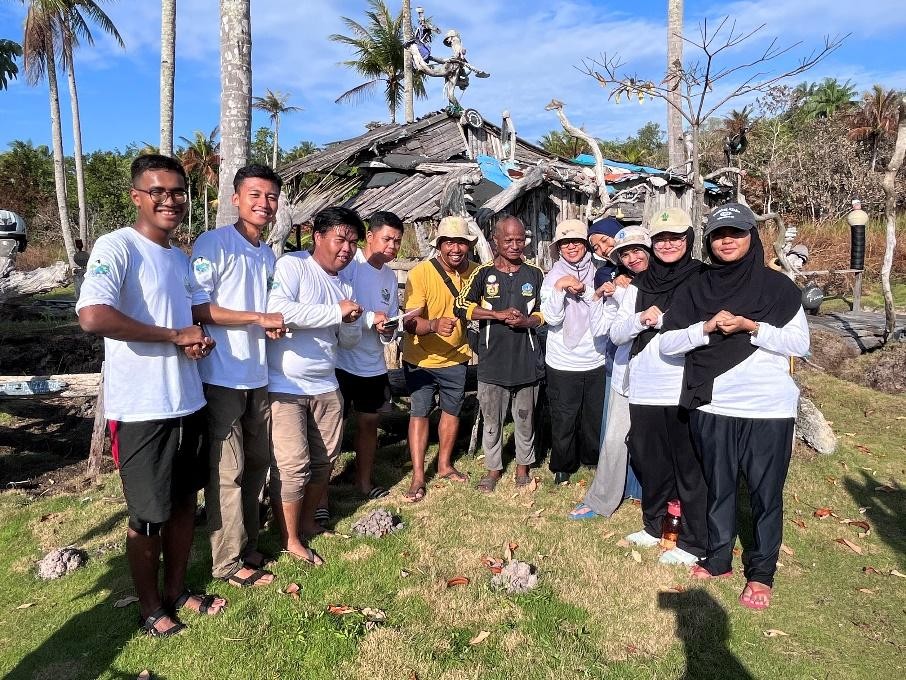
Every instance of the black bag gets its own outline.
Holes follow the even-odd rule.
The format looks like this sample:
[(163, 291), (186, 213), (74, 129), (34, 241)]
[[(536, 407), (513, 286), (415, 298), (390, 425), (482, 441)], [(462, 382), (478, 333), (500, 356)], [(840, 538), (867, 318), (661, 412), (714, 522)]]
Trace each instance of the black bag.
[[(477, 356), (477, 352), (480, 341), (480, 333), (478, 321), (474, 321), (465, 322), (466, 333), (468, 345), (473, 354)], [(456, 288), (450, 277), (436, 258), (431, 258), (430, 262), (434, 267), (449, 290), (455, 302), (460, 293)]]

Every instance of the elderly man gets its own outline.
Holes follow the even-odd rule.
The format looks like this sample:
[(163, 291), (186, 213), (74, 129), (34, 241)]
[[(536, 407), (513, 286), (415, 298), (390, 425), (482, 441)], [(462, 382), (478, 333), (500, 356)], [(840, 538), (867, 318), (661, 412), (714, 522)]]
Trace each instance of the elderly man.
[(470, 231), (463, 217), (449, 216), (442, 219), (431, 245), (439, 251), (437, 257), (419, 264), (411, 270), (407, 278), (404, 304), (406, 311), (421, 310), (420, 314), (407, 320), (403, 351), (403, 370), (411, 398), (409, 445), (413, 468), (413, 479), (404, 499), (409, 502), (420, 502), (426, 495), (424, 464), (428, 438), (428, 416), (433, 406), (435, 392), (439, 393), (441, 416), (439, 426), (438, 477), (465, 483), (469, 479), (451, 464), (452, 453), (459, 426), (459, 416), (464, 396), (467, 363), (471, 357), (465, 323), (454, 316), (454, 301), (477, 266), (468, 259), (469, 251), (477, 239)]
[(356, 322), (364, 311), (353, 299), (352, 286), (339, 278), (338, 273), (353, 260), (359, 239), (364, 236), (364, 226), (358, 215), (350, 209), (336, 207), (323, 210), (315, 216), (313, 227), (314, 251), (288, 254), (277, 261), (275, 276), (268, 302), (268, 313), (281, 313), (289, 331), (286, 336), (267, 345), (269, 389), (273, 429), (273, 461), (271, 480), (271, 498), (284, 549), (295, 558), (319, 566), (323, 561), (305, 544), (308, 538), (325, 531), (315, 520), (315, 510), (326, 489), (332, 468), (340, 452), (343, 421), (343, 401), (335, 374), (337, 348), (354, 346), (361, 339), (361, 325)]
[(482, 440), (487, 471), (476, 488), (485, 493), (493, 492), (503, 473), (502, 447), (503, 427), (507, 411), (511, 407), (515, 429), (516, 467), (515, 486), (524, 486), (530, 482), (529, 467), (535, 462), (534, 417), (540, 382), (545, 373), (540, 341), (534, 330), (544, 322), (539, 309), (539, 295), (544, 276), (542, 270), (523, 261), (526, 238), (525, 226), (517, 217), (508, 216), (498, 222), (494, 235), (496, 255), (493, 261), (476, 269), (456, 301), (455, 311), (462, 320), (479, 320), (480, 328), (478, 347), (478, 397), (484, 422)]

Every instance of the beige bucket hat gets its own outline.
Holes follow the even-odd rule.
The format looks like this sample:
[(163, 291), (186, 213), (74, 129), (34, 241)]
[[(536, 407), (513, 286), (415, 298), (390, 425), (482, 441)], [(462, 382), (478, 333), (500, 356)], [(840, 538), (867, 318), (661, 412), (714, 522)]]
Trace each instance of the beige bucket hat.
[(618, 232), (615, 238), (615, 244), (608, 257), (614, 264), (620, 265), (619, 253), (621, 249), (630, 246), (642, 246), (648, 249), (651, 249), (651, 239), (648, 230), (640, 226), (630, 226), (622, 229)]
[(434, 238), (431, 242), (431, 246), (435, 248), (439, 248), (439, 243), (441, 238), (454, 239), (463, 239), (467, 241), (472, 245), (477, 241), (477, 235), (473, 235), (469, 230), (466, 220), (460, 216), (447, 216), (442, 218), (437, 228), (436, 234)]
[(651, 237), (663, 232), (676, 233), (685, 233), (688, 229), (692, 227), (692, 220), (688, 213), (680, 208), (672, 207), (658, 212), (651, 216), (647, 229)]
[(588, 234), (588, 227), (584, 221), (576, 219), (568, 219), (559, 223), (556, 228), (554, 237), (549, 247), (552, 258), (556, 258), (558, 251), (558, 243), (564, 240), (579, 239), (586, 242), (586, 247), (590, 247), (587, 242)]

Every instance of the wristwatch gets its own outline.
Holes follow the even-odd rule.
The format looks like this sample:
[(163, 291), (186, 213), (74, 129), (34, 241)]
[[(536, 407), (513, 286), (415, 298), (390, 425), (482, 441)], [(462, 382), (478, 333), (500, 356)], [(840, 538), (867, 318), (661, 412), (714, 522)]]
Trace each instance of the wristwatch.
[(759, 322), (755, 322), (755, 326), (753, 330), (749, 332), (752, 337), (757, 337), (760, 326)]

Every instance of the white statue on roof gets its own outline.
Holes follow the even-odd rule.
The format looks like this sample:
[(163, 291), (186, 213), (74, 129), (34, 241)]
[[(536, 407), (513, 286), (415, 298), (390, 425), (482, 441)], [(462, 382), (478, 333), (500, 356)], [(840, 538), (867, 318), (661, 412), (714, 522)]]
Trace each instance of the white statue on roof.
[(426, 75), (445, 78), (444, 93), (449, 103), (448, 112), (452, 114), (461, 114), (462, 107), (456, 95), (457, 88), (463, 91), (468, 87), (470, 73), (480, 78), (488, 78), (490, 74), (481, 70), (469, 63), (466, 57), (466, 49), (463, 45), (460, 35), (455, 29), (448, 30), (443, 40), (443, 44), (451, 49), (451, 55), (446, 58), (432, 56), (430, 46), (434, 33), (441, 33), (425, 15), (423, 7), (417, 7), (418, 27), (414, 33), (414, 39), (405, 45), (410, 52), (414, 69)]

